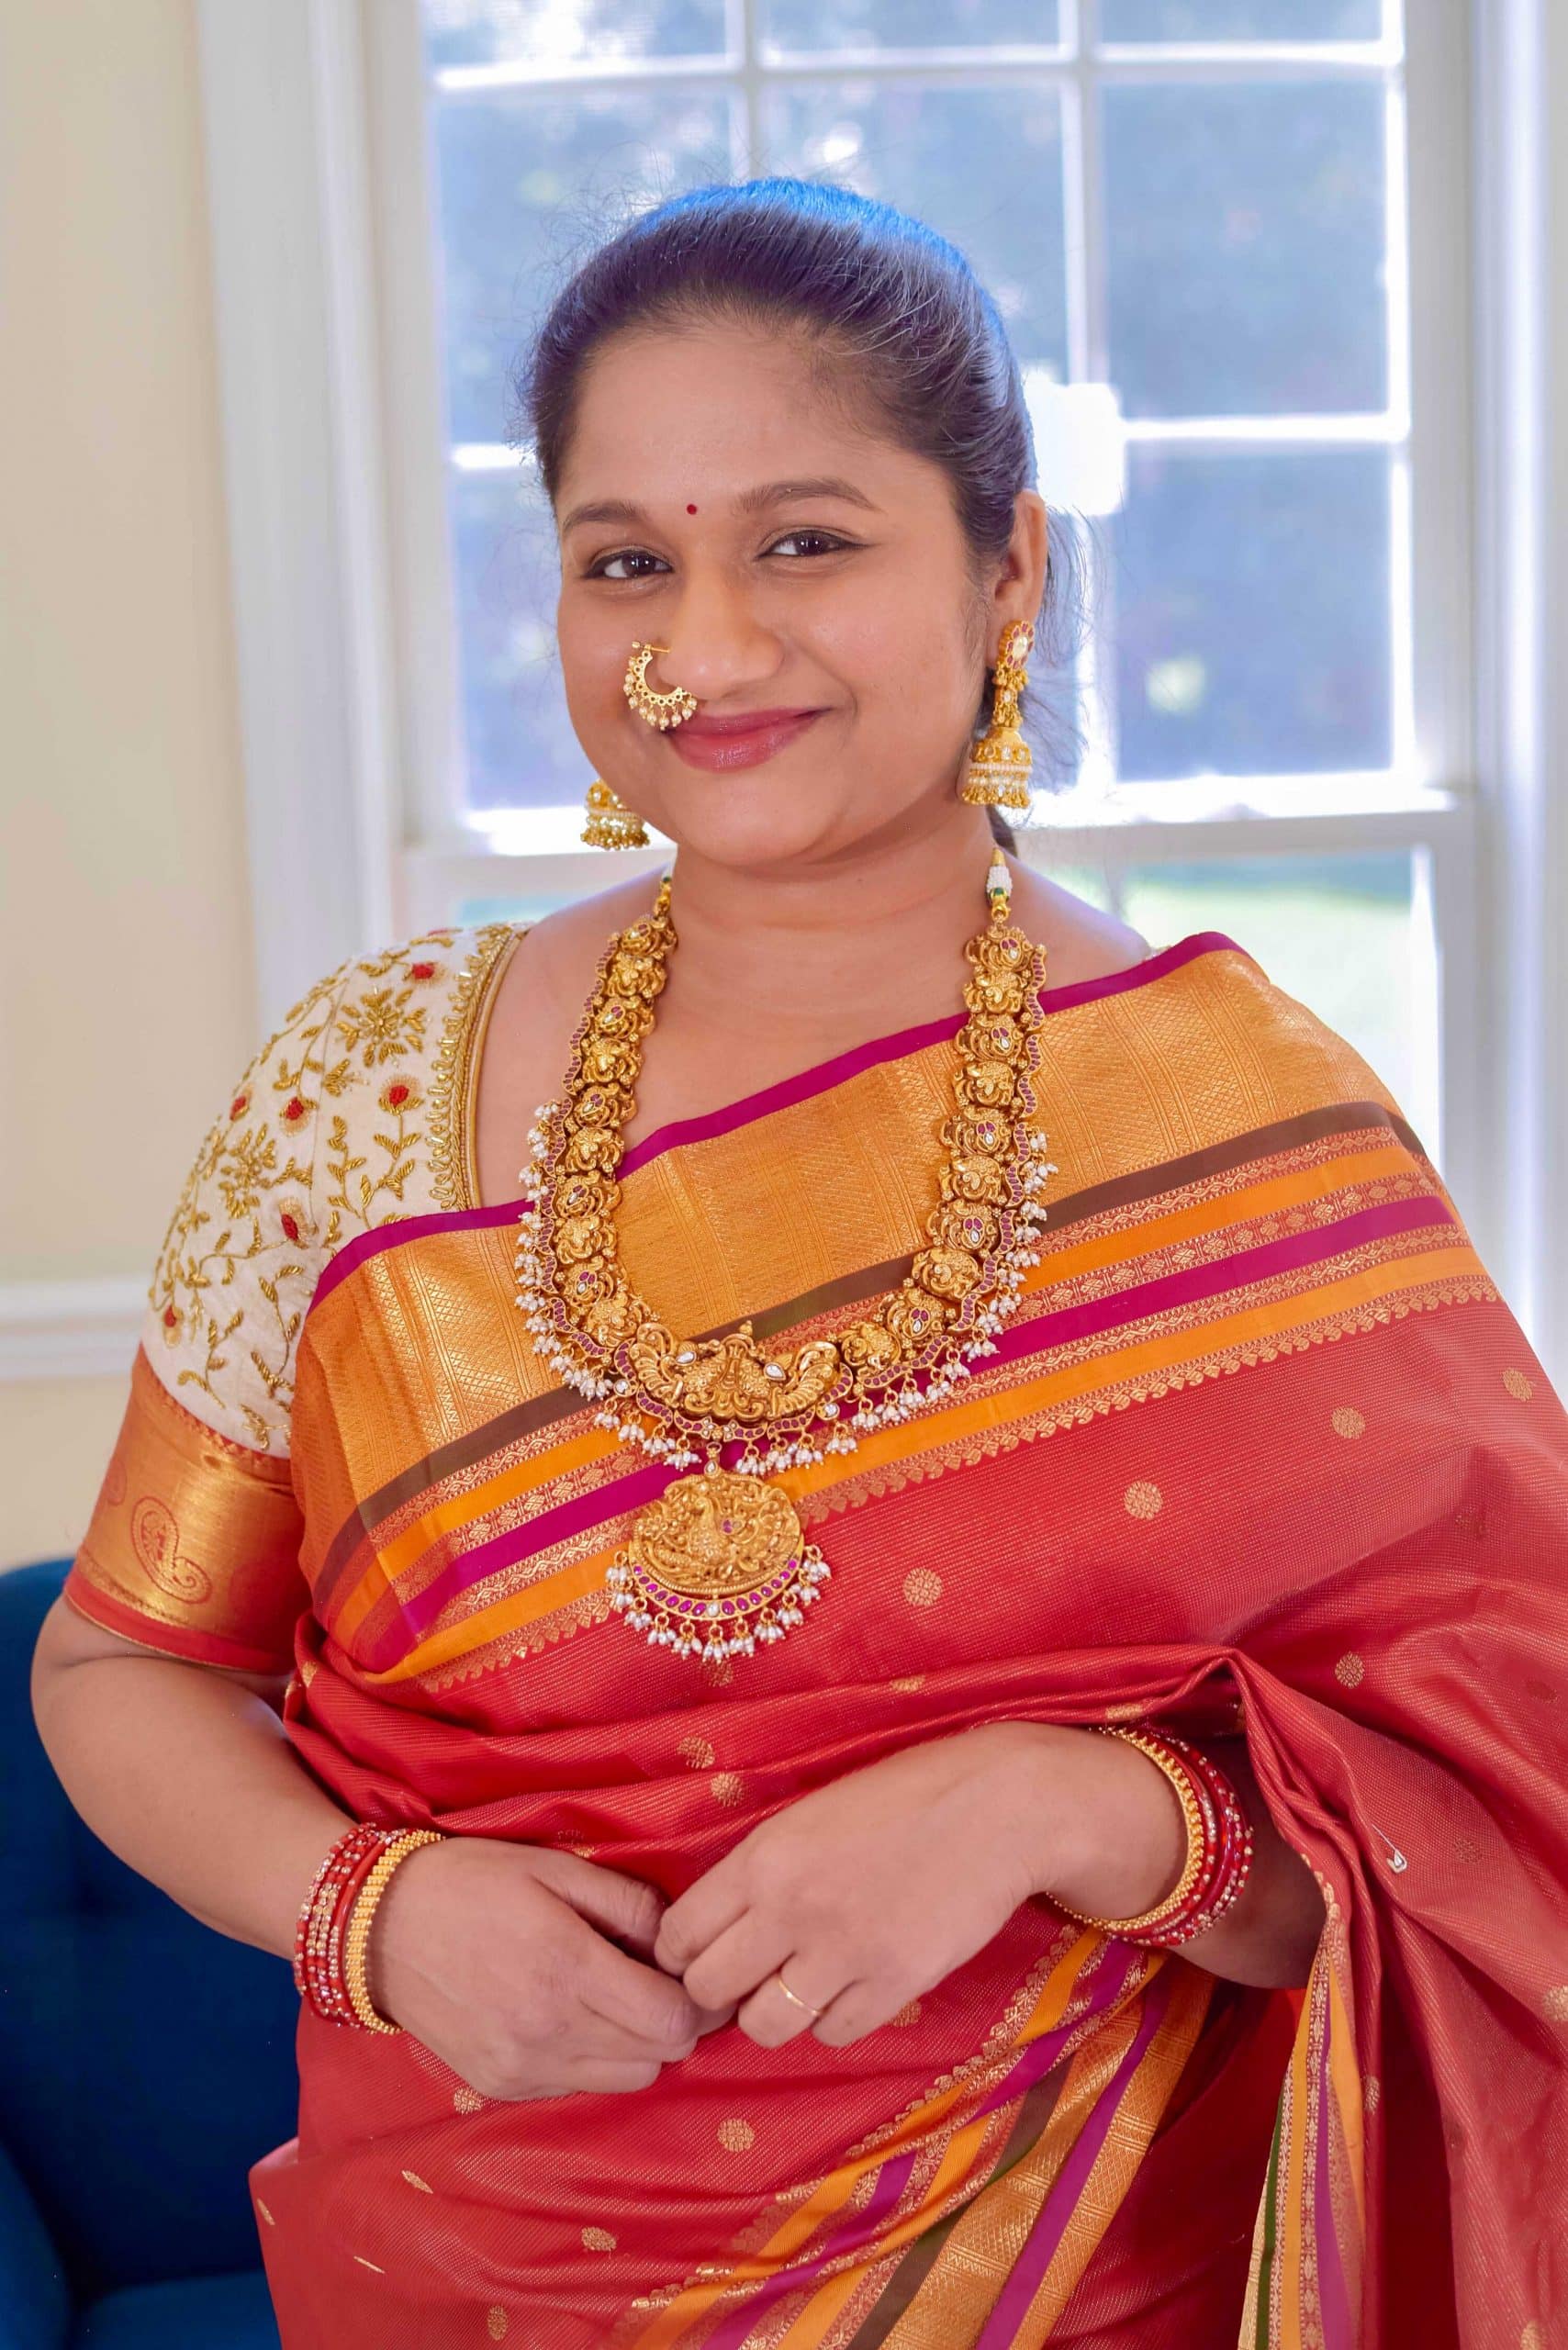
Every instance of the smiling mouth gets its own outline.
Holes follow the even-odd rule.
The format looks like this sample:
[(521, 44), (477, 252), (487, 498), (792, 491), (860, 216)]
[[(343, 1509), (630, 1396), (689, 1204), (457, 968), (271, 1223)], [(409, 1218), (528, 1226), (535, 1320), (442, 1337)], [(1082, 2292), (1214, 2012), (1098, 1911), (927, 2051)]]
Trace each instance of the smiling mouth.
[(815, 709), (801, 706), (741, 713), (733, 716), (698, 715), (687, 721), (682, 730), (689, 739), (723, 739), (790, 724), (818, 714)]
[(789, 711), (749, 713), (735, 721), (690, 722), (664, 733), (660, 738), (686, 765), (713, 773), (760, 765), (792, 743), (823, 713), (815, 709)]

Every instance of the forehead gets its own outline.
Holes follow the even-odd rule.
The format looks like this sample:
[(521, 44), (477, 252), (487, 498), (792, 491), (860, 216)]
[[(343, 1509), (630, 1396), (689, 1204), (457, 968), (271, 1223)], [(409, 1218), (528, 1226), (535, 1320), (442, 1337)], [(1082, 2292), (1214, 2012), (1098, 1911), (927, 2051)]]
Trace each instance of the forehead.
[(825, 387), (801, 335), (761, 328), (711, 324), (678, 330), (639, 329), (616, 335), (593, 355), (584, 374), (560, 486), (559, 507), (599, 496), (718, 504), (760, 480), (835, 472), (846, 475), (870, 494), (918, 495), (925, 476), (941, 490), (938, 469), (886, 441), (844, 397)]

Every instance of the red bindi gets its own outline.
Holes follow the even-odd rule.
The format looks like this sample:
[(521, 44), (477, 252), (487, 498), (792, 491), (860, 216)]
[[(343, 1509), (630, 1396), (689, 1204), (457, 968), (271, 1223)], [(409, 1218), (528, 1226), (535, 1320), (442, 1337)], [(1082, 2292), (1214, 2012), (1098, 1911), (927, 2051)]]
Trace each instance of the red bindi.
[(689, 503), (686, 509), (690, 514), (695, 514), (698, 510), (696, 505)]

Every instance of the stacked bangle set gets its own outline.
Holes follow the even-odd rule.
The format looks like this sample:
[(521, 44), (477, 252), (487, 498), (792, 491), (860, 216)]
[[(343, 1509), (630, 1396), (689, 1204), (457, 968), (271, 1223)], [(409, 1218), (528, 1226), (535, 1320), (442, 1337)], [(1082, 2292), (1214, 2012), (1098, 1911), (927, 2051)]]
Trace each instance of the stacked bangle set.
[(1163, 1772), (1177, 1796), (1187, 1830), (1187, 1857), (1175, 1886), (1157, 1906), (1137, 1917), (1121, 1919), (1093, 1918), (1056, 1902), (1067, 1916), (1124, 1940), (1160, 1947), (1178, 1947), (1216, 1922), (1233, 1906), (1246, 1884), (1252, 1865), (1254, 1834), (1229, 1779), (1210, 1756), (1175, 1736), (1139, 1729), (1106, 1728), (1100, 1733), (1134, 1745)]
[[(1187, 1834), (1186, 1856), (1177, 1884), (1158, 1905), (1138, 1916), (1116, 1920), (1092, 1917), (1058, 1901), (1054, 1906), (1079, 1922), (1129, 1942), (1162, 1947), (1179, 1947), (1215, 1922), (1233, 1906), (1248, 1881), (1253, 1856), (1253, 1833), (1228, 1778), (1211, 1757), (1177, 1737), (1141, 1729), (1105, 1728), (1100, 1732), (1137, 1747), (1166, 1774), (1181, 1806)], [(321, 1863), (302, 1906), (295, 1937), (295, 1986), (327, 2021), (391, 2035), (403, 2029), (377, 2014), (368, 1992), (367, 1960), (371, 1925), (381, 1897), (401, 1860), (423, 1844), (442, 1841), (439, 1832), (357, 1823), (342, 1834)]]
[(396, 1868), (414, 1849), (442, 1839), (436, 1830), (402, 1830), (359, 1822), (343, 1833), (323, 1860), (303, 1902), (296, 1932), (294, 1964), (295, 1986), (325, 2020), (349, 2027), (392, 2034), (403, 2029), (378, 2015), (369, 1995), (367, 1976), (369, 1933), (375, 1909)]

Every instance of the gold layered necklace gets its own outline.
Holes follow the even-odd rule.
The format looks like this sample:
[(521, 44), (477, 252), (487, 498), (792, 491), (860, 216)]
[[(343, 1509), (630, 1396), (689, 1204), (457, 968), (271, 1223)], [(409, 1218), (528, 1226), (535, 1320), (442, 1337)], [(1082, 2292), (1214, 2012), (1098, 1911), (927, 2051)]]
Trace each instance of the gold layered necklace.
[(958, 1034), (954, 1112), (943, 1124), (939, 1197), (905, 1280), (875, 1310), (833, 1335), (773, 1348), (756, 1339), (750, 1319), (713, 1339), (674, 1335), (624, 1278), (615, 1227), (624, 1126), (633, 1113), (643, 1046), (676, 939), (666, 871), (651, 914), (610, 938), (572, 1044), (563, 1102), (543, 1104), (531, 1133), (517, 1247), (518, 1301), (541, 1353), (567, 1382), (601, 1405), (595, 1421), (686, 1474), (640, 1510), (607, 1575), (611, 1608), (654, 1645), (708, 1661), (751, 1654), (801, 1623), (832, 1572), (774, 1473), (855, 1449), (859, 1436), (942, 1402), (994, 1346), (1038, 1251), (1044, 1181), (1055, 1170), (1033, 1119), (1045, 954), (1010, 923), (1011, 876), (999, 848), (987, 876), (988, 925), (966, 944), (968, 1020)]

